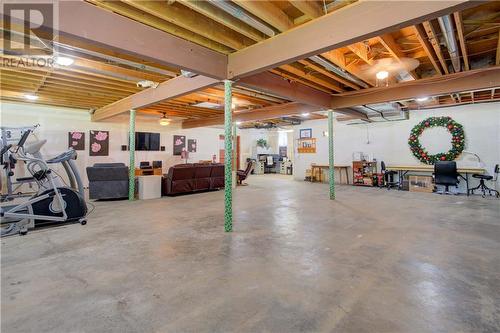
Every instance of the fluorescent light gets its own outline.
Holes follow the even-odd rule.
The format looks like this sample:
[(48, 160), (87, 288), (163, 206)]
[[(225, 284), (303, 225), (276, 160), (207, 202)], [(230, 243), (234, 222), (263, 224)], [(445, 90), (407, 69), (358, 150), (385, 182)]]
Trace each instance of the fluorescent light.
[(39, 97), (39, 96), (31, 94), (27, 94), (23, 96), (25, 97), (24, 98), (28, 100), (33, 101), (37, 100)]
[(240, 121), (236, 121), (235, 123), (236, 125), (240, 125), (243, 123)]
[(204, 108), (215, 109), (221, 109), (222, 107), (222, 105), (210, 102), (202, 102), (194, 104), (192, 106), (200, 107)]
[(428, 100), (430, 98), (428, 97), (419, 97), (421, 98), (417, 98), (415, 99), (419, 102), (423, 102)]
[(58, 56), (59, 57), (56, 57), (55, 61), (58, 65), (65, 66), (69, 66), (73, 64), (74, 63), (74, 59), (66, 57), (62, 57)]
[(300, 115), (303, 117), (307, 117), (311, 114), (309, 112), (305, 112)]
[(388, 78), (389, 74), (387, 71), (380, 71), (376, 73), (376, 78), (380, 80), (384, 80), (384, 79)]

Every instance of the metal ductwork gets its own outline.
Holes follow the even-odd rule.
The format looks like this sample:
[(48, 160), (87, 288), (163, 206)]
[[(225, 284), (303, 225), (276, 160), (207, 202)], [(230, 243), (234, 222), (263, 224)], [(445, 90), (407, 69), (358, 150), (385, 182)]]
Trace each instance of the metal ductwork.
[(457, 41), (455, 36), (451, 16), (446, 14), (445, 16), (439, 17), (438, 20), (441, 29), (443, 33), (445, 42), (447, 46), (448, 51), (450, 55), (453, 67), (455, 72), (460, 72), (461, 68), (460, 57), (458, 49)]
[(364, 88), (370, 88), (367, 84), (360, 80), (355, 77), (349, 73), (345, 71), (333, 64), (319, 56), (313, 56), (309, 58), (309, 59), (322, 66), (328, 70), (354, 83), (355, 83)]
[(270, 37), (276, 36), (274, 30), (269, 27), (244, 11), (242, 9), (231, 3), (223, 0), (208, 0), (212, 5), (222, 10), (244, 22), (257, 30)]

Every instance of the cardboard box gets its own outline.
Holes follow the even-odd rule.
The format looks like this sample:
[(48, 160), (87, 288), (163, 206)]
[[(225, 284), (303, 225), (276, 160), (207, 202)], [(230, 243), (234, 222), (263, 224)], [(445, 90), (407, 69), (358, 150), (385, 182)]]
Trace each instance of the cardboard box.
[(432, 193), (434, 189), (433, 178), (430, 176), (409, 176), (409, 191), (414, 192), (421, 192)]

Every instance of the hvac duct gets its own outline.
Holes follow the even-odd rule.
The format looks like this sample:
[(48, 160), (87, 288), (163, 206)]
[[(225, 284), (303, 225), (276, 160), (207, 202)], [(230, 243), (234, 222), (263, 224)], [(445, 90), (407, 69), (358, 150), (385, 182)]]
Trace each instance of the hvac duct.
[(363, 87), (364, 88), (368, 88), (369, 86), (367, 84), (353, 76), (347, 72), (344, 71), (340, 68), (326, 60), (318, 56), (313, 56), (309, 58), (309, 59), (331, 71), (336, 74)]
[(451, 16), (446, 14), (445, 16), (439, 17), (438, 20), (441, 29), (443, 33), (446, 45), (451, 58), (452, 64), (455, 72), (460, 72), (461, 66), (460, 59), (457, 42), (454, 32)]
[(208, 0), (211, 4), (244, 22), (254, 28), (268, 36), (272, 38), (275, 34), (274, 30), (273, 30), (266, 25), (261, 22), (245, 12), (240, 8), (226, 1), (222, 0)]

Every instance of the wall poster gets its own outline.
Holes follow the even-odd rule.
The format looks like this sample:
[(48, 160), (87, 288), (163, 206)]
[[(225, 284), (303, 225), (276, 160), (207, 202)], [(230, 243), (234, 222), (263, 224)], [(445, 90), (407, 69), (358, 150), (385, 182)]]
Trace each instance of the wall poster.
[(68, 148), (72, 148), (75, 150), (85, 150), (85, 133), (83, 132), (73, 131), (75, 132), (68, 132)]
[(195, 139), (188, 139), (188, 152), (192, 152), (195, 153), (197, 150), (197, 140)]
[(185, 136), (175, 135), (173, 137), (173, 155), (180, 156), (183, 150), (185, 150), (186, 146), (186, 138)]
[(105, 131), (91, 130), (90, 132), (89, 147), (89, 156), (109, 156), (109, 131)]

